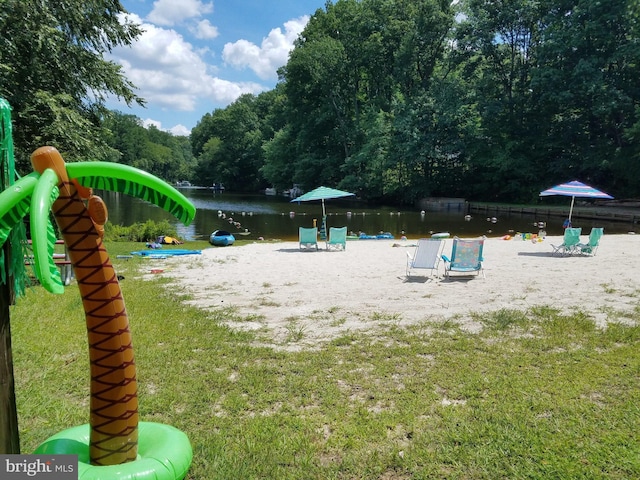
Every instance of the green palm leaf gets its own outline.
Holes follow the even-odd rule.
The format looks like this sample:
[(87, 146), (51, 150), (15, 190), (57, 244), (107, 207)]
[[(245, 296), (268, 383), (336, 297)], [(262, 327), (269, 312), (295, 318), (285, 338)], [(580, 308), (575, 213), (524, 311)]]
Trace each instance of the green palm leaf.
[(61, 294), (65, 290), (60, 273), (53, 260), (53, 256), (56, 239), (55, 231), (49, 217), (49, 213), (53, 203), (60, 193), (57, 185), (59, 181), (57, 174), (51, 169), (46, 169), (40, 177), (32, 195), (30, 211), (33, 249), (34, 257), (34, 270), (37, 277), (45, 289), (52, 293)]
[(192, 203), (180, 192), (163, 181), (148, 173), (126, 165), (104, 162), (83, 162), (79, 163), (66, 164), (68, 176), (72, 179), (76, 179), (82, 186), (122, 193), (135, 197), (154, 204), (169, 212), (186, 225), (190, 224), (194, 217), (196, 210)]
[(0, 193), (0, 248), (3, 245), (9, 236), (12, 229), (22, 221), (29, 211), (31, 195), (39, 178), (39, 174), (33, 173), (18, 180), (7, 189)]

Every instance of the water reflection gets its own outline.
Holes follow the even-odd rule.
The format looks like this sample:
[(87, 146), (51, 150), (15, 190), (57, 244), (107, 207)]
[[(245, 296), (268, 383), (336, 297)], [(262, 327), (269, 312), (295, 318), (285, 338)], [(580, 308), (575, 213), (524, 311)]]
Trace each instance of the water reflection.
[[(238, 238), (254, 239), (261, 238), (268, 239), (297, 240), (299, 226), (321, 225), (322, 209), (320, 202), (300, 203), (290, 203), (288, 198), (279, 196), (223, 194), (213, 195), (210, 190), (181, 190), (196, 205), (197, 213), (194, 222), (185, 228), (169, 214), (158, 207), (128, 196), (104, 191), (97, 192), (105, 201), (109, 210), (109, 221), (114, 224), (129, 225), (138, 222), (167, 220), (176, 225), (180, 236), (186, 239), (207, 238), (212, 231), (219, 229), (227, 230), (235, 234), (249, 233)], [(362, 232), (372, 235), (387, 231), (398, 238), (403, 234), (410, 238), (424, 237), (436, 232), (449, 232), (453, 235), (464, 236), (475, 236), (479, 235), (500, 236), (517, 232), (539, 232), (539, 222), (546, 222), (545, 230), (550, 235), (562, 235), (562, 220), (556, 217), (538, 218), (529, 214), (513, 214), (488, 218), (481, 215), (468, 216), (461, 208), (443, 212), (427, 212), (383, 206), (371, 207), (363, 203), (349, 199), (326, 200), (327, 226), (347, 226), (349, 231), (356, 234)], [(630, 228), (625, 223), (583, 220), (578, 224), (587, 232), (592, 226), (604, 226), (607, 233), (625, 233)]]

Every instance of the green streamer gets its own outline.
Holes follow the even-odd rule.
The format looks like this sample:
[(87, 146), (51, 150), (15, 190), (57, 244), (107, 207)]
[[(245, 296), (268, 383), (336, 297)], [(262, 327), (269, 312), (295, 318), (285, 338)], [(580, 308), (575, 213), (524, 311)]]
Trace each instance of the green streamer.
[[(24, 256), (27, 243), (26, 230), (23, 221), (18, 221), (7, 231), (0, 232), (0, 236), (9, 240), (8, 246), (0, 249), (0, 283), (5, 284), (12, 279), (14, 283), (14, 291), (16, 295), (23, 295), (29, 280), (24, 263)], [(15, 169), (14, 150), (13, 146), (11, 116), (11, 107), (5, 99), (0, 98), (0, 192), (5, 190), (13, 185), (17, 179), (17, 173)], [(7, 251), (11, 260), (7, 263)], [(7, 271), (9, 276), (7, 279)]]

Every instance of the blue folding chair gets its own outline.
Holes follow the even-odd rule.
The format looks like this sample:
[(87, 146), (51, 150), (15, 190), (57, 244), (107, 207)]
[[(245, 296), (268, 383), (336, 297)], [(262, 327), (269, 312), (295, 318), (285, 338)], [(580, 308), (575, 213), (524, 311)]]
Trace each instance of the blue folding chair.
[(483, 261), (483, 249), (485, 238), (473, 239), (462, 239), (454, 236), (452, 249), (451, 258), (444, 255), (441, 256), (445, 263), (445, 276), (449, 277), (452, 272), (467, 275), (475, 274), (478, 275), (482, 273), (484, 279), (485, 277), (482, 263)]

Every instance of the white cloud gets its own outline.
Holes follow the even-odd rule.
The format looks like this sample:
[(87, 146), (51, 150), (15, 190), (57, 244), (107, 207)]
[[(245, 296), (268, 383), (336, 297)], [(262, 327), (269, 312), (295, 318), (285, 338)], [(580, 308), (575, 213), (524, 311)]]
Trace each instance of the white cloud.
[[(198, 52), (176, 30), (160, 28), (145, 22), (142, 26), (144, 32), (130, 48), (116, 48), (113, 52), (114, 60), (123, 66), (124, 74), (138, 89), (137, 93), (149, 103), (166, 110), (193, 111), (197, 108), (202, 108), (203, 103), (209, 103), (225, 105), (232, 102), (244, 93), (258, 94), (267, 88), (255, 82), (232, 82), (210, 75), (211, 67), (206, 64)], [(129, 19), (136, 23), (141, 23), (140, 18), (133, 15)]]
[[(124, 75), (136, 86), (136, 93), (147, 102), (146, 116), (163, 119), (164, 125), (176, 125), (163, 130), (179, 135), (189, 135), (189, 130), (183, 125), (189, 112), (207, 111), (230, 104), (243, 94), (258, 94), (270, 88), (277, 76), (277, 69), (286, 64), (294, 42), (309, 20), (308, 15), (287, 22), (280, 28), (273, 29), (262, 41), (259, 46), (246, 40), (226, 44), (221, 56), (211, 49), (217, 44), (209, 40), (220, 36), (218, 28), (201, 16), (212, 11), (214, 5), (203, 0), (155, 0), (153, 10), (145, 20), (135, 14), (126, 14), (126, 21), (140, 25), (143, 32), (130, 47), (116, 47), (108, 58), (122, 66)], [(162, 130), (160, 122), (147, 118), (148, 125), (155, 125)], [(113, 99), (114, 108), (124, 107), (124, 102)], [(220, 78), (224, 70), (232, 74), (232, 79)], [(182, 34), (193, 35), (194, 43), (190, 43)], [(220, 65), (209, 63), (212, 58), (218, 58)], [(246, 73), (231, 72), (232, 68), (236, 70), (247, 69)]]
[(160, 130), (162, 129), (162, 125), (160, 121), (158, 121), (151, 119), (144, 119), (146, 120), (142, 120), (142, 125), (144, 128), (148, 128), (151, 126), (153, 126)]
[(291, 20), (284, 24), (285, 29), (284, 34), (280, 28), (273, 29), (263, 41), (259, 47), (253, 43), (243, 39), (224, 45), (222, 58), (226, 63), (240, 69), (248, 67), (256, 73), (262, 80), (273, 79), (278, 75), (276, 70), (287, 63), (289, 53), (293, 48), (293, 44), (308, 22), (310, 16), (304, 16), (297, 19)]
[(189, 136), (191, 132), (191, 131), (184, 126), (180, 124), (178, 124), (171, 128), (169, 131), (171, 133), (175, 136)]
[(213, 3), (204, 3), (199, 0), (156, 0), (153, 4), (153, 10), (148, 14), (147, 20), (161, 26), (172, 26), (178, 24), (187, 19), (201, 16), (213, 12)]
[(208, 20), (201, 20), (196, 26), (196, 27), (191, 29), (192, 33), (199, 39), (212, 39), (218, 37), (219, 33), (218, 28), (210, 23)]
[(162, 129), (162, 122), (150, 118), (146, 118), (148, 119), (142, 120), (142, 126), (147, 129), (151, 126), (153, 126), (160, 130), (168, 131), (170, 133), (175, 136), (189, 136), (191, 132), (188, 128), (180, 124), (176, 125), (169, 129)]

